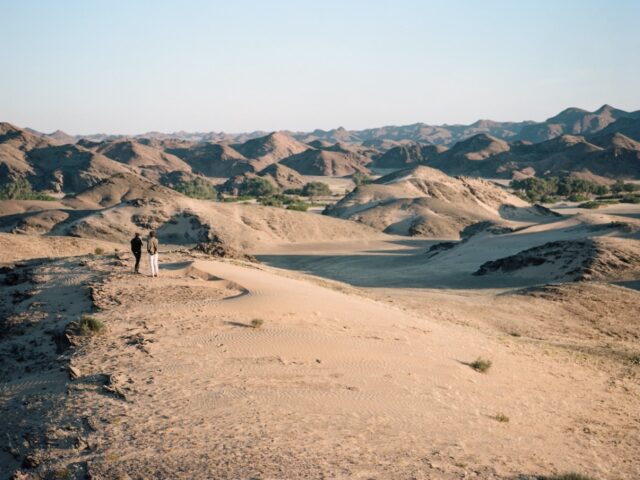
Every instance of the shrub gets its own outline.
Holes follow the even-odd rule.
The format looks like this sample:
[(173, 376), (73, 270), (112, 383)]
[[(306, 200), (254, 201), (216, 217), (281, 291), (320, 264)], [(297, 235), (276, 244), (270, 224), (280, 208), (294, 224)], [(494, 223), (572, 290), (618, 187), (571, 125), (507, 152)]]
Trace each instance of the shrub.
[(512, 180), (511, 185), (517, 195), (533, 203), (540, 201), (544, 203), (550, 203), (555, 200), (556, 196), (568, 198), (574, 201), (584, 201), (588, 199), (588, 195), (603, 195), (609, 193), (609, 187), (586, 180), (569, 177), (558, 178), (556, 177), (549, 177), (545, 179), (536, 177), (531, 177), (521, 180)]
[(271, 182), (264, 178), (259, 177), (245, 178), (238, 186), (238, 196), (266, 197), (274, 195), (278, 193), (278, 190)]
[(265, 206), (283, 207), (283, 203), (281, 199), (275, 196), (271, 196), (273, 197), (265, 197), (261, 199), (260, 198), (260, 203)]
[(102, 248), (98, 247), (96, 247), (94, 251), (94, 254), (97, 255), (101, 255), (105, 252), (104, 251)]
[(243, 196), (231, 197), (225, 197), (223, 198), (223, 202), (229, 203), (236, 202), (244, 202), (248, 200), (252, 200), (254, 197), (247, 195), (241, 195)]
[(479, 372), (484, 373), (489, 370), (489, 369), (492, 365), (492, 361), (487, 359), (484, 359), (480, 357), (478, 357), (475, 361), (469, 364), (470, 367), (475, 370)]
[(573, 472), (568, 473), (560, 474), (559, 475), (545, 476), (541, 477), (541, 480), (596, 480), (592, 477)]
[(264, 320), (257, 318), (256, 319), (252, 319), (250, 323), (252, 328), (256, 329), (261, 327), (264, 323)]
[(105, 326), (101, 320), (94, 317), (84, 315), (81, 319), (79, 325), (79, 330), (82, 335), (89, 335), (94, 333), (98, 333), (104, 330)]
[(594, 201), (589, 201), (581, 204), (577, 206), (579, 207), (577, 208), (592, 209), (596, 209), (604, 205), (605, 204), (600, 202)]
[(30, 182), (25, 179), (19, 179), (0, 187), (0, 200), (42, 200), (51, 201), (55, 200), (54, 198), (33, 190)]
[(294, 203), (290, 203), (287, 207), (288, 210), (300, 211), (305, 212), (309, 209), (309, 204), (302, 202), (292, 202)]
[(610, 188), (611, 192), (618, 194), (625, 192), (634, 192), (640, 190), (640, 185), (632, 183), (626, 183), (618, 179)]
[(359, 172), (357, 172), (352, 175), (352, 179), (355, 185), (358, 186), (369, 184), (373, 182), (372, 178), (366, 174)]
[(173, 189), (191, 198), (213, 200), (217, 199), (217, 192), (214, 186), (206, 180), (199, 178), (187, 181), (181, 181), (174, 185)]
[(283, 192), (284, 194), (293, 195), (301, 195), (302, 193), (302, 188), (295, 188), (291, 189), (287, 189)]
[(499, 413), (491, 417), (493, 419), (499, 422), (503, 423), (507, 423), (510, 421), (509, 417), (502, 413)]
[(571, 193), (573, 194), (569, 195), (568, 199), (573, 202), (583, 202), (588, 200), (588, 196), (584, 194), (580, 193)]
[(640, 195), (631, 195), (627, 194), (629, 195), (624, 195), (620, 200), (621, 203), (640, 204)]
[(309, 182), (304, 186), (300, 195), (312, 197), (323, 196), (330, 196), (332, 193), (330, 187), (326, 183), (320, 182)]

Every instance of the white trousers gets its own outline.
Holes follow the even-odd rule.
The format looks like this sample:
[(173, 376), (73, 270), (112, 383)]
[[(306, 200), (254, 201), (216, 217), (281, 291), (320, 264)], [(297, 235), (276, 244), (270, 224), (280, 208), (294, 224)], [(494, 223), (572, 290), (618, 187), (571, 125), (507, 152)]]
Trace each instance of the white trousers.
[(151, 276), (155, 276), (158, 275), (159, 268), (158, 265), (158, 253), (154, 253), (156, 254), (149, 254), (149, 262), (150, 266)]

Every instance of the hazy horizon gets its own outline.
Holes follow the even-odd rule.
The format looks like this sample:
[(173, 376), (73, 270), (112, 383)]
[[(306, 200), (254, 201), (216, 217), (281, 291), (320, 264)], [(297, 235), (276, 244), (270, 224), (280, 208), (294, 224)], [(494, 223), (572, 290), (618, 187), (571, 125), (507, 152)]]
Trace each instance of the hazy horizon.
[(483, 118), (498, 121), (543, 121), (570, 106), (592, 111), (605, 104), (629, 111), (640, 108), (640, 93), (635, 84), (640, 74), (640, 33), (634, 24), (640, 13), (640, 3), (629, 0), (607, 2), (570, 0), (558, 5), (548, 0), (515, 3), (501, 0), (447, 4), (406, 0), (315, 4), (308, 2), (209, 2), (194, 0), (180, 3), (141, 1), (132, 5), (119, 1), (90, 4), (78, 1), (17, 3), (1, 0), (0, 39), (8, 46), (0, 54), (5, 70), (0, 78), (0, 120), (49, 133), (58, 129), (78, 135), (101, 133), (131, 135), (152, 131), (225, 132), (329, 130), (341, 126), (350, 130), (409, 124), (469, 124)]

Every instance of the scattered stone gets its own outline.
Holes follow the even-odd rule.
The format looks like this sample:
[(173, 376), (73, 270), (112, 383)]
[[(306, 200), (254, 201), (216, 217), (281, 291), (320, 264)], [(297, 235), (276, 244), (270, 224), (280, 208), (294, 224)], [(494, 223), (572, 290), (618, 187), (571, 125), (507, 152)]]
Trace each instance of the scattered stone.
[(255, 263), (259, 262), (254, 256), (243, 253), (228, 245), (216, 234), (212, 234), (209, 241), (198, 243), (193, 249), (193, 251), (201, 252), (207, 255), (220, 258), (227, 258), (243, 260)]
[(69, 379), (73, 381), (76, 380), (81, 377), (81, 370), (76, 367), (70, 365), (68, 368), (69, 378)]
[(44, 461), (42, 454), (38, 452), (34, 452), (25, 456), (20, 467), (30, 469), (36, 468)]

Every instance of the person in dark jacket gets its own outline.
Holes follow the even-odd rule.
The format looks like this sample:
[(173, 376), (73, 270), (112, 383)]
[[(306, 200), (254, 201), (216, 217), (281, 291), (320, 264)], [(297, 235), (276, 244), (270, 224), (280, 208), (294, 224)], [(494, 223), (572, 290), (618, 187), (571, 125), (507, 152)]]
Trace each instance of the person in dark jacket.
[(135, 265), (134, 272), (139, 274), (139, 269), (142, 251), (143, 242), (139, 233), (136, 233), (134, 237), (131, 241), (131, 250), (135, 258)]

